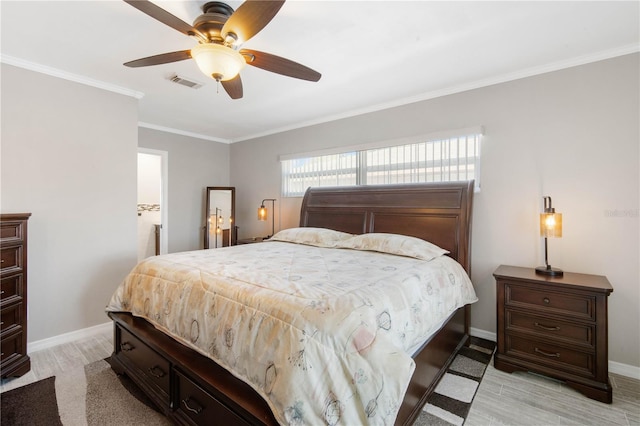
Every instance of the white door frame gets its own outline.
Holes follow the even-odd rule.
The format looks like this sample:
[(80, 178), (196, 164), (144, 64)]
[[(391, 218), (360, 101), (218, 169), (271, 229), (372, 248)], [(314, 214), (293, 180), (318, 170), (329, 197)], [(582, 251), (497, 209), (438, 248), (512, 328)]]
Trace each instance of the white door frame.
[(161, 156), (161, 198), (160, 205), (161, 219), (160, 242), (160, 254), (168, 254), (168, 231), (169, 227), (168, 220), (168, 152), (160, 150), (138, 147), (138, 153)]

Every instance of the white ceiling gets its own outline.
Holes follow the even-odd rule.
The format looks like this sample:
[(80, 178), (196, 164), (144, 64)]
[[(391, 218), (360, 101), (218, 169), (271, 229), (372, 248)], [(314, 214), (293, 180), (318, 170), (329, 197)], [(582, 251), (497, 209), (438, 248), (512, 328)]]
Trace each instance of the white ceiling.
[[(202, 75), (192, 60), (144, 68), (128, 68), (121, 65), (127, 61), (161, 53), (192, 48), (196, 41), (153, 19), (120, 0), (96, 1), (4, 1), (0, 1), (2, 61), (141, 97), (139, 101), (139, 120), (142, 126), (163, 129), (222, 142), (232, 142), (376, 110), (634, 52), (640, 51), (640, 1), (532, 1), (471, 2), (451, 1), (288, 1), (268, 26), (242, 46), (282, 56), (322, 72), (321, 80), (315, 83), (289, 78), (248, 66), (241, 73), (245, 97), (232, 101), (216, 82)], [(190, 24), (200, 14), (203, 1), (156, 3)], [(175, 74), (207, 84), (196, 90), (169, 82), (168, 78)], [(228, 4), (236, 9), (242, 2), (229, 0)]]

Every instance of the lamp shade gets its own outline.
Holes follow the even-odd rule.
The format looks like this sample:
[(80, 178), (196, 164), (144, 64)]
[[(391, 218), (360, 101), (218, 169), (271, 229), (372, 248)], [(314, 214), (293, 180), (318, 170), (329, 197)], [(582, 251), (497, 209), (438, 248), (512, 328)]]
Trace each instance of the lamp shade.
[(258, 210), (258, 220), (262, 221), (266, 221), (267, 220), (268, 212), (266, 208), (263, 203)]
[(554, 213), (540, 213), (540, 236), (547, 238), (562, 238), (562, 214), (553, 212)]
[(223, 45), (212, 43), (200, 44), (191, 49), (191, 55), (195, 60), (201, 71), (206, 75), (213, 78), (218, 81), (226, 81), (235, 78), (246, 64), (243, 56), (237, 51)]

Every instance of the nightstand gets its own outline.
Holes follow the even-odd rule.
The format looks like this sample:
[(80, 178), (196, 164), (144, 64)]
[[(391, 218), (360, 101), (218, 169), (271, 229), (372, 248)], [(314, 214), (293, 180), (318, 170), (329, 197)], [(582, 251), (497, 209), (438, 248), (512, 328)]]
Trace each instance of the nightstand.
[(494, 367), (505, 372), (530, 371), (565, 381), (567, 385), (593, 399), (607, 403), (612, 403), (612, 390), (608, 375), (607, 297), (614, 290), (606, 277), (602, 276), (564, 272), (563, 277), (553, 277), (535, 274), (535, 269), (501, 265), (494, 273), (497, 285), (497, 348), (494, 360)]

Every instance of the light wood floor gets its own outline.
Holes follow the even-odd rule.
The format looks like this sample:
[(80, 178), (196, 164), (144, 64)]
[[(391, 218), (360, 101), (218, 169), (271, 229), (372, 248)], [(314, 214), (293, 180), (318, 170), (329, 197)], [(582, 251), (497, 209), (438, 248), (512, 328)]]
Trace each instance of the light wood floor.
[(110, 356), (113, 350), (113, 331), (107, 331), (90, 337), (81, 339), (44, 350), (29, 353), (31, 360), (31, 370), (26, 374), (21, 377), (16, 378), (2, 379), (0, 387), (0, 392), (2, 392), (56, 375), (61, 372), (71, 370), (75, 368), (83, 366)]
[[(614, 374), (610, 375), (613, 388), (613, 404), (604, 404), (588, 399), (560, 382), (544, 377), (528, 373), (517, 373), (509, 374), (496, 370), (490, 364), (481, 383), (465, 425), (470, 426), (515, 425), (534, 425), (538, 426), (559, 425), (640, 425), (640, 381)], [(21, 378), (2, 380), (0, 387), (2, 392), (108, 357), (112, 351), (112, 342), (113, 334), (109, 331), (89, 338), (85, 338), (49, 349), (31, 353), (32, 370)]]

